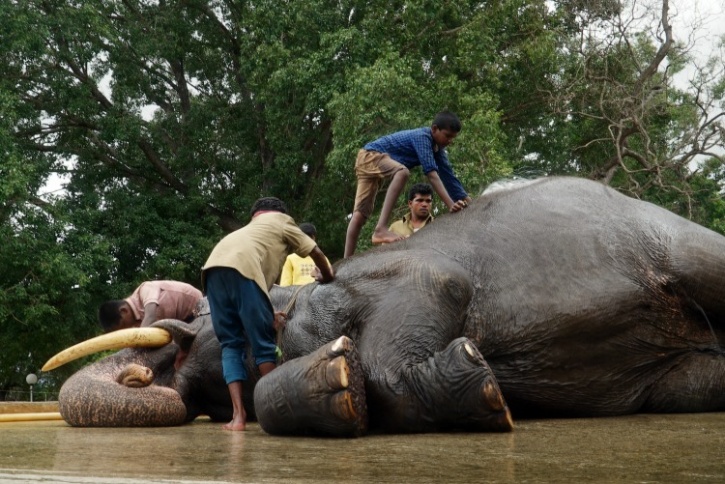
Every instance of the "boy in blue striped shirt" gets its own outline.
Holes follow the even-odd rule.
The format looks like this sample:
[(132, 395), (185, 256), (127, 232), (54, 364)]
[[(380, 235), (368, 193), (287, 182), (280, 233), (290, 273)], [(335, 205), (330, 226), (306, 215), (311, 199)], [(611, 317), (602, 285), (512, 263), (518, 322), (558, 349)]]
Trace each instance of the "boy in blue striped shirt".
[(347, 230), (344, 257), (349, 257), (354, 254), (361, 229), (373, 211), (376, 196), (382, 182), (389, 178), (390, 182), (372, 238), (373, 244), (390, 243), (405, 238), (388, 230), (388, 221), (398, 197), (405, 186), (410, 174), (409, 169), (420, 165), (430, 184), (452, 213), (467, 207), (471, 200), (453, 171), (445, 150), (461, 130), (461, 122), (454, 113), (444, 111), (437, 114), (431, 126), (397, 132), (380, 138), (367, 144), (358, 153), (355, 165), (356, 176), (358, 181), (354, 210)]

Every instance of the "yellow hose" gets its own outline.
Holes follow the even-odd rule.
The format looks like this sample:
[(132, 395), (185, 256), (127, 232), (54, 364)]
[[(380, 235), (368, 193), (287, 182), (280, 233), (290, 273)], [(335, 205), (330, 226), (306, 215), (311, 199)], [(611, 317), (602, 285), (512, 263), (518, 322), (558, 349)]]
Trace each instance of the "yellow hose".
[(58, 412), (40, 412), (36, 413), (16, 413), (0, 414), (0, 423), (7, 422), (36, 421), (53, 420), (62, 420), (61, 414)]

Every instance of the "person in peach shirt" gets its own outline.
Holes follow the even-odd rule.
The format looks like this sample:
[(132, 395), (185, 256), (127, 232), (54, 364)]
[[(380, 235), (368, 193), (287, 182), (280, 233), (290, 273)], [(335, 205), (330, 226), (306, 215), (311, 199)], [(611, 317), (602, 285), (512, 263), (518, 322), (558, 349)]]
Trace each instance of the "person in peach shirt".
[(189, 284), (177, 281), (161, 280), (144, 282), (128, 297), (122, 300), (110, 300), (103, 303), (99, 308), (98, 316), (99, 322), (106, 333), (132, 327), (148, 326), (157, 320), (170, 318), (188, 322), (193, 320), (196, 306), (203, 296), (200, 290)]

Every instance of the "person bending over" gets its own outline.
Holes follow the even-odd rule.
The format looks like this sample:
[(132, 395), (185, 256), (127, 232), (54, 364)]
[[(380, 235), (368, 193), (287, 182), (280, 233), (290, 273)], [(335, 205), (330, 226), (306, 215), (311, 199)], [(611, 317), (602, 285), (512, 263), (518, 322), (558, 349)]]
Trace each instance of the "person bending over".
[(289, 252), (293, 251), (301, 257), (311, 256), (319, 270), (316, 275), (318, 282), (325, 283), (334, 280), (333, 270), (324, 254), (317, 246), (314, 240), (304, 233), (287, 213), (286, 205), (275, 197), (265, 197), (256, 201), (251, 210), (252, 219), (250, 223), (224, 237), (213, 249), (202, 270), (202, 284), (209, 302), (213, 327), (221, 346), (223, 374), (233, 403), (233, 418), (223, 429), (237, 431), (246, 429), (246, 415), (243, 405), (243, 391), (242, 384), (248, 377), (245, 365), (247, 339), (250, 344), (253, 357), (261, 375), (266, 375), (276, 367), (277, 358), (275, 336), (275, 328), (282, 313), (274, 313), (268, 292), (280, 275), (283, 263)]
[(99, 323), (106, 333), (122, 329), (141, 326), (146, 327), (158, 320), (170, 318), (190, 322), (194, 319), (194, 311), (203, 294), (192, 285), (178, 281), (160, 280), (158, 281), (147, 281), (138, 286), (130, 296), (122, 300), (110, 300), (103, 303), (99, 306), (98, 317)]

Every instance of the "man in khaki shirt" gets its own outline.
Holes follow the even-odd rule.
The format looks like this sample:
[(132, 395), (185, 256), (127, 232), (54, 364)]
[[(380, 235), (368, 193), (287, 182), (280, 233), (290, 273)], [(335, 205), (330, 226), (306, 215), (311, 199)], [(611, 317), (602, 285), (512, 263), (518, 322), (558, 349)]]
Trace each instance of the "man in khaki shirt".
[(250, 344), (255, 361), (263, 377), (276, 367), (276, 347), (273, 323), (275, 316), (269, 296), (269, 291), (279, 276), (290, 249), (302, 257), (311, 256), (319, 272), (316, 276), (317, 282), (326, 283), (334, 279), (333, 271), (324, 254), (317, 246), (315, 241), (302, 232), (293, 219), (287, 213), (286, 207), (280, 199), (266, 196), (256, 201), (251, 210), (252, 220), (248, 225), (224, 237), (213, 250), (202, 269), (202, 284), (209, 302), (213, 327), (221, 346), (223, 374), (229, 390), (233, 405), (233, 420), (223, 427), (227, 430), (245, 430), (246, 420), (242, 397), (242, 382), (248, 378), (245, 366), (247, 338)]
[(432, 188), (429, 184), (419, 183), (412, 186), (408, 195), (408, 201), (409, 213), (405, 215), (402, 219), (395, 222), (388, 228), (392, 232), (407, 237), (416, 232), (434, 219), (430, 212), (432, 204), (432, 196), (433, 192)]

